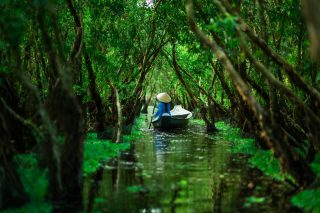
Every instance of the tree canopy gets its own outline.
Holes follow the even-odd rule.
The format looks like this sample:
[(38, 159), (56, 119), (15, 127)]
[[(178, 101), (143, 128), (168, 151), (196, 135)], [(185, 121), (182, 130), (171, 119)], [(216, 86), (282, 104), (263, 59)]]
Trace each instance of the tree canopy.
[(174, 104), (182, 104), (205, 122), (208, 131), (216, 132), (215, 120), (227, 120), (257, 138), (258, 146), (264, 149), (271, 149), (278, 159), (282, 169), (291, 175), (298, 186), (305, 187), (314, 182), (316, 176), (310, 167), (320, 149), (320, 103), (319, 40), (320, 20), (318, 11), (320, 4), (315, 0), (288, 1), (276, 0), (223, 0), (219, 1), (179, 0), (101, 0), (97, 1), (67, 0), (22, 1), (2, 0), (0, 4), (0, 115), (0, 167), (5, 187), (0, 189), (0, 200), (7, 193), (6, 200), (0, 208), (5, 208), (18, 201), (25, 202), (29, 199), (19, 179), (13, 159), (17, 153), (36, 151), (41, 165), (49, 171), (48, 198), (54, 202), (61, 200), (81, 200), (82, 180), (83, 140), (88, 131), (102, 132), (108, 128), (112, 128), (114, 142), (121, 142), (121, 135), (126, 131), (124, 127), (132, 125), (139, 114), (143, 105), (147, 105), (154, 100), (155, 94), (165, 91), (171, 95)]

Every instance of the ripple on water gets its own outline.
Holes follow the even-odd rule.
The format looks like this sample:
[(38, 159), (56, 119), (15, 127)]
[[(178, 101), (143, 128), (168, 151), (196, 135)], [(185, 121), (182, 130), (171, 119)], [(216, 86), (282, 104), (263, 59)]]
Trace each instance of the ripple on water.
[[(106, 165), (100, 184), (100, 190), (97, 190), (95, 197), (103, 197), (104, 202), (94, 203), (94, 210), (99, 212), (103, 209), (107, 212), (236, 212), (249, 210), (254, 213), (254, 210), (243, 207), (245, 201), (243, 192), (248, 190), (248, 185), (256, 187), (257, 183), (253, 183), (252, 170), (246, 165), (247, 155), (232, 154), (229, 149), (235, 144), (231, 141), (227, 141), (222, 137), (214, 137), (204, 132), (205, 128), (194, 125), (185, 130), (163, 132), (156, 130), (148, 129), (148, 122), (141, 126), (143, 137), (135, 140), (130, 151), (123, 153), (116, 161)], [(263, 206), (259, 211), (267, 210), (274, 208)], [(90, 183), (85, 186), (90, 187)], [(258, 205), (267, 205), (262, 203)]]

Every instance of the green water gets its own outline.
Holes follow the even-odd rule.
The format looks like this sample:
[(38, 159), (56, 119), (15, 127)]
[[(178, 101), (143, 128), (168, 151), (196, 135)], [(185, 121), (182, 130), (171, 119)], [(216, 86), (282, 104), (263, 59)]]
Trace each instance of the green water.
[[(190, 123), (187, 129), (168, 132), (162, 132), (148, 128), (148, 121), (146, 115), (145, 122), (142, 126), (142, 136), (133, 143), (130, 150), (125, 152), (120, 156), (107, 164), (100, 170), (85, 181), (84, 190), (84, 205), (85, 211), (100, 212), (179, 212), (183, 213), (192, 212), (290, 212), (290, 206), (281, 187), (273, 190), (273, 181), (247, 166), (247, 155), (241, 155), (230, 152), (233, 143), (222, 140), (213, 140), (211, 136), (205, 133), (205, 127)], [(252, 196), (259, 195), (259, 197)]]

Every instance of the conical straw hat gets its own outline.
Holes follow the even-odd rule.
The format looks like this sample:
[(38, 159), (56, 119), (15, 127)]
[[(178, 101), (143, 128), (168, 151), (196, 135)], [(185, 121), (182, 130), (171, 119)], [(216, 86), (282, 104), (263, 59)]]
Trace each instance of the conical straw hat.
[(171, 98), (168, 94), (164, 92), (165, 93), (161, 93), (156, 96), (157, 100), (159, 100), (161, 102), (167, 103), (171, 102)]

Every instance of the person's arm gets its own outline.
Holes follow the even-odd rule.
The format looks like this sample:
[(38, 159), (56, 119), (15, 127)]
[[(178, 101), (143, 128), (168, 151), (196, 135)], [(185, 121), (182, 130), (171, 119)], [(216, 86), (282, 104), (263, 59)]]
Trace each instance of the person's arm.
[(163, 103), (160, 102), (158, 106), (157, 112), (153, 115), (153, 117), (157, 117), (162, 115), (164, 110), (163, 111), (164, 106)]
[(158, 111), (152, 116), (155, 117), (155, 118), (159, 116), (160, 116), (161, 113), (160, 110), (156, 110)]

